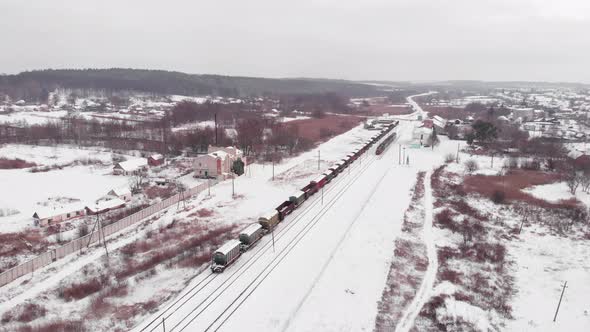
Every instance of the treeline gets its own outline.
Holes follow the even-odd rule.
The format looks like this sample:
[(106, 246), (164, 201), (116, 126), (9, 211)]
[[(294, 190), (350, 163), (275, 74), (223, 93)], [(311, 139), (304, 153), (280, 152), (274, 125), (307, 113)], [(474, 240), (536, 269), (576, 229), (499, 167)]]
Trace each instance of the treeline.
[(383, 95), (378, 87), (344, 80), (288, 79), (277, 79), (212, 75), (198, 75), (159, 70), (146, 70), (114, 68), (110, 69), (65, 69), (55, 70), (51, 69), (25, 72), (14, 75), (0, 75), (0, 94), (5, 94), (16, 100), (23, 99), (27, 101), (42, 101), (47, 99), (48, 94), (56, 88), (81, 89), (93, 89), (107, 91), (135, 91), (160, 94), (174, 94), (194, 96), (207, 95), (231, 97), (240, 97), (270, 95), (333, 93), (345, 96), (352, 96), (365, 97)]

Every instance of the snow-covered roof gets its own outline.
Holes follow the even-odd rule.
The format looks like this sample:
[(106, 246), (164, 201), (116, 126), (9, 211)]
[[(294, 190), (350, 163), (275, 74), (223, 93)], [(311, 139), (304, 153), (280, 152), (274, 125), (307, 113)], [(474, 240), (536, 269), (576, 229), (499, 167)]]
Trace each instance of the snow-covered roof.
[(242, 230), (240, 234), (245, 234), (249, 236), (256, 232), (257, 231), (262, 227), (259, 223), (255, 223), (250, 225), (243, 230)]
[(127, 171), (133, 171), (148, 165), (147, 160), (148, 159), (143, 158), (139, 158), (137, 159), (133, 159), (118, 163), (115, 167), (119, 167), (124, 170)]
[(65, 214), (84, 210), (85, 206), (83, 202), (76, 202), (65, 205), (61, 206), (52, 206), (42, 207), (37, 210), (36, 211), (33, 216), (39, 219), (44, 219)]
[(87, 206), (87, 209), (93, 213), (100, 212), (115, 208), (120, 206), (125, 205), (125, 201), (119, 198), (116, 198), (108, 200), (103, 200), (96, 202), (96, 204)]
[(160, 160), (164, 158), (162, 154), (153, 154), (155, 155), (151, 155), (150, 158), (154, 160)]
[(216, 158), (218, 157), (223, 159), (227, 158), (228, 154), (225, 151), (219, 150), (208, 154), (211, 156)]
[(116, 188), (110, 191), (116, 196), (119, 196), (130, 195), (131, 193), (130, 189), (127, 187), (123, 187), (119, 188)]
[(263, 218), (269, 220), (275, 217), (278, 213), (277, 211), (273, 209), (273, 210), (270, 211), (261, 216), (261, 218)]
[(230, 251), (234, 249), (240, 245), (240, 241), (234, 239), (225, 243), (225, 244), (215, 251), (215, 253), (220, 253), (224, 255), (227, 255)]

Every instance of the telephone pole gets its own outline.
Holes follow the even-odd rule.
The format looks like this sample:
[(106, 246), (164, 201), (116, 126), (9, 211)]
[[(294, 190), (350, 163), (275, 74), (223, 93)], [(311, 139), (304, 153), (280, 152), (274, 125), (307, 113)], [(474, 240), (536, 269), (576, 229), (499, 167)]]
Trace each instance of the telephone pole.
[(318, 170), (320, 170), (320, 150), (318, 150)]
[(555, 314), (553, 321), (554, 322), (555, 322), (557, 317), (560, 306), (565, 290), (567, 287), (567, 281), (565, 281), (565, 282), (562, 286), (562, 290), (561, 294)]

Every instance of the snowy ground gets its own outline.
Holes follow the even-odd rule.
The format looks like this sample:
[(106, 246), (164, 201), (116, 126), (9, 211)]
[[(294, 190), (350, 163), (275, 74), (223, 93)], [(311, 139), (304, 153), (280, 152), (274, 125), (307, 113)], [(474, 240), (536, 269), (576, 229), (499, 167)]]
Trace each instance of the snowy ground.
[[(205, 286), (173, 314), (161, 311), (165, 315), (167, 330), (205, 330), (208, 326), (225, 331), (234, 331), (244, 326), (260, 330), (315, 331), (348, 331), (373, 330), (378, 304), (388, 272), (395, 239), (399, 233), (404, 212), (410, 200), (409, 194), (418, 171), (431, 169), (442, 162), (444, 154), (456, 151), (456, 143), (445, 140), (433, 151), (429, 149), (406, 149), (411, 165), (400, 165), (398, 160), (400, 144), (409, 145), (412, 141), (412, 133), (417, 121), (402, 121), (398, 130), (398, 139), (382, 157), (376, 158), (373, 151), (351, 166), (350, 175), (346, 175), (328, 186), (321, 205), (321, 197), (316, 195), (278, 228), (274, 253), (268, 236), (221, 275), (211, 276), (207, 272), (194, 279), (189, 288), (202, 281)], [(138, 326), (138, 331), (152, 319)], [(326, 150), (322, 146), (322, 157)]]
[[(85, 202), (94, 201), (103, 196), (111, 189), (128, 186), (128, 177), (110, 175), (113, 166), (84, 165), (68, 167), (44, 172), (32, 173), (28, 169), (0, 170), (0, 188), (9, 188), (0, 191), (0, 208), (16, 210), (20, 213), (5, 217), (0, 217), (1, 232), (18, 231), (32, 225), (32, 216), (39, 207), (38, 203), (47, 202), (49, 198), (61, 197)], [(20, 145), (8, 145), (0, 148), (0, 156), (8, 158), (17, 158), (34, 162), (39, 165), (49, 166), (57, 164), (61, 165), (70, 163), (76, 160), (86, 160), (91, 159), (106, 163), (111, 163), (111, 153), (64, 147), (47, 147)]]

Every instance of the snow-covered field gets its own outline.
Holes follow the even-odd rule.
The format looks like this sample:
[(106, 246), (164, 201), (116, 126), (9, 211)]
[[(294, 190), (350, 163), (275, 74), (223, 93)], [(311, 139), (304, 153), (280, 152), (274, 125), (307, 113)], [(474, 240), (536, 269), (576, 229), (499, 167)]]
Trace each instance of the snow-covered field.
[(41, 207), (38, 203), (47, 203), (49, 198), (65, 198), (87, 202), (94, 201), (103, 196), (112, 189), (128, 186), (128, 178), (124, 176), (111, 176), (112, 166), (107, 164), (111, 162), (111, 153), (65, 147), (49, 147), (18, 145), (8, 145), (0, 148), (0, 157), (17, 158), (34, 162), (38, 165), (46, 166), (67, 164), (77, 160), (97, 160), (106, 164), (72, 166), (45, 172), (32, 173), (28, 169), (0, 170), (0, 198), (0, 208), (16, 210), (20, 213), (0, 218), (0, 232), (7, 232), (18, 231), (33, 225), (32, 215)]

